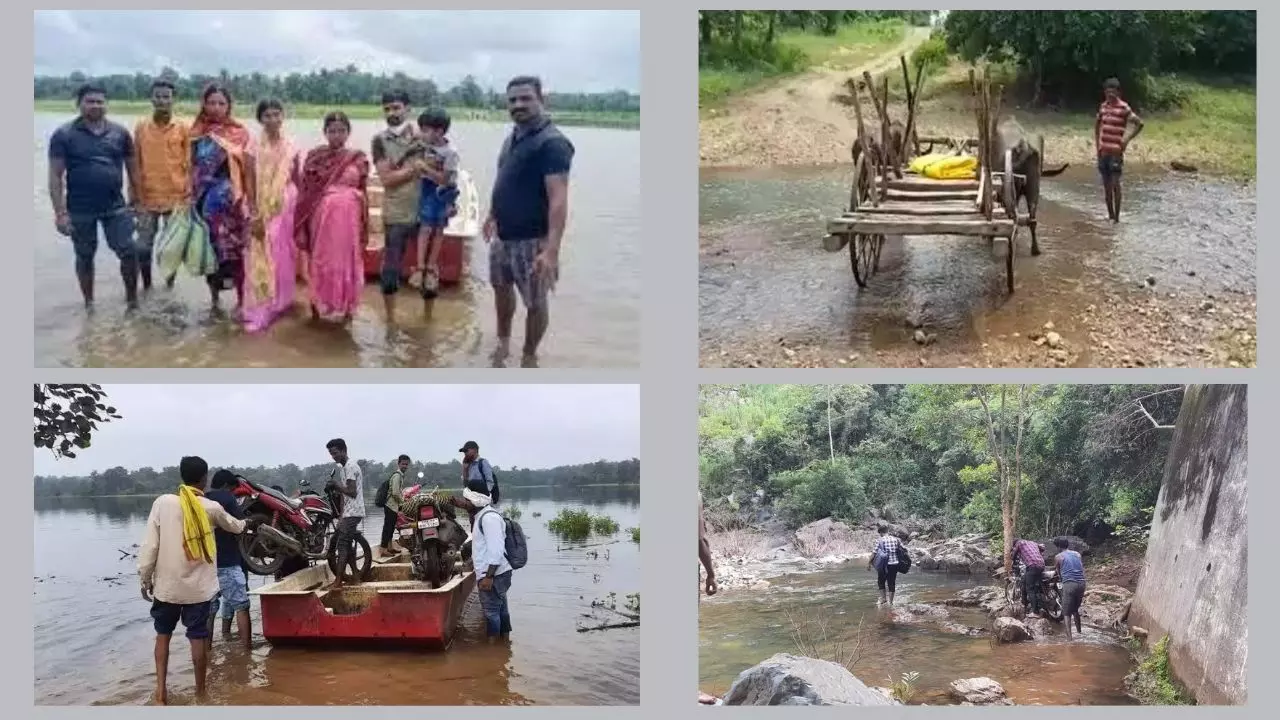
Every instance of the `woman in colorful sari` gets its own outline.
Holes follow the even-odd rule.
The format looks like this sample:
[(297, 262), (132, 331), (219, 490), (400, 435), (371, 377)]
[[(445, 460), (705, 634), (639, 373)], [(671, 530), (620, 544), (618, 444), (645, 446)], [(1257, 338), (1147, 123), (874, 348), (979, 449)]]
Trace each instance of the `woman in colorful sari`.
[(294, 225), (299, 250), (303, 253), (313, 318), (346, 322), (351, 320), (359, 303), (363, 282), (362, 250), (367, 243), (367, 184), (370, 165), (365, 153), (345, 147), (351, 128), (350, 121), (343, 112), (331, 112), (323, 119), (326, 144), (309, 151), (302, 167)]
[(253, 148), (254, 165), (257, 184), (257, 214), (260, 220), (251, 230), (246, 261), (246, 298), (244, 314), (245, 329), (252, 333), (265, 330), (279, 317), (291, 309), (294, 301), (297, 264), (294, 225), (297, 189), (295, 181), (299, 171), (300, 156), (294, 144), (281, 132), (284, 118), (282, 105), (278, 100), (268, 99), (258, 103), (256, 116), (264, 131)]
[(242, 312), (244, 297), (244, 254), (250, 228), (257, 216), (256, 193), (250, 131), (231, 116), (232, 96), (226, 87), (213, 82), (203, 90), (201, 108), (191, 128), (192, 158), (192, 196), (195, 209), (208, 227), (218, 266), (215, 272), (207, 277), (213, 308), (218, 309), (220, 291), (235, 289), (237, 316)]

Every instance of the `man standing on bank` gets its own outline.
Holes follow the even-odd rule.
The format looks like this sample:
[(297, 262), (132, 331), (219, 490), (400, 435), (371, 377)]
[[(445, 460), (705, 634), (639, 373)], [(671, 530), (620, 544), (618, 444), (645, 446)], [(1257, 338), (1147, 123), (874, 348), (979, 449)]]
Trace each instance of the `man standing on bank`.
[[(86, 308), (92, 311), (94, 299), (94, 262), (98, 244), (98, 225), (102, 226), (107, 245), (118, 257), (129, 309), (137, 308), (137, 259), (134, 244), (134, 209), (137, 205), (139, 177), (134, 142), (127, 128), (106, 119), (107, 101), (105, 90), (100, 85), (86, 84), (77, 89), (76, 100), (80, 116), (56, 130), (50, 138), (48, 152), (48, 190), (55, 217), (55, 227), (59, 233), (70, 238), (74, 249), (76, 273)], [(128, 203), (122, 192), (125, 170), (128, 174)]]
[(383, 504), (384, 515), (380, 546), (382, 556), (386, 557), (400, 552), (399, 546), (395, 544), (395, 533), (398, 516), (403, 500), (403, 479), (411, 464), (411, 458), (406, 454), (402, 454), (398, 457), (395, 471), (388, 477), (386, 492)]
[(558, 279), (560, 251), (568, 213), (568, 179), (575, 148), (544, 112), (541, 79), (531, 76), (518, 76), (507, 84), (507, 104), (515, 126), (501, 149), (488, 215), (483, 233), (489, 248), (490, 281), (495, 291), (498, 343), (493, 357), (495, 366), (503, 366), (510, 351), (510, 339), (518, 292), (527, 310), (521, 367), (537, 367), (537, 349), (549, 325), (548, 295)]

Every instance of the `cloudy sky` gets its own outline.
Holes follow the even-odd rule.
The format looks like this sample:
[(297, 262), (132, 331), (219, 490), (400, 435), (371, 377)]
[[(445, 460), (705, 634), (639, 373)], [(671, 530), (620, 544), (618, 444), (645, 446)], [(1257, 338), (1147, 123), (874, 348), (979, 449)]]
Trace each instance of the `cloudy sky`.
[(34, 450), (36, 475), (82, 475), (116, 466), (129, 468), (175, 466), (182, 455), (198, 454), (214, 465), (270, 466), (292, 462), (304, 466), (330, 461), (324, 444), (333, 437), (343, 437), (355, 458), (389, 460), (403, 452), (420, 459), (444, 462), (459, 458), (458, 449), (467, 440), (476, 440), (494, 465), (539, 468), (568, 464), (640, 458), (639, 385), (144, 385), (103, 385), (110, 402), (123, 417), (101, 426), (90, 447), (73, 459), (57, 459), (47, 450)]
[(448, 88), (469, 73), (483, 86), (501, 87), (512, 76), (531, 73), (542, 76), (547, 90), (569, 92), (640, 91), (640, 27), (638, 11), (594, 10), (559, 11), (125, 11), (35, 11), (34, 32), (34, 73), (64, 75), (79, 69), (89, 75), (155, 73), (169, 65), (182, 73), (255, 72), (278, 74), (354, 64), (366, 71), (389, 74), (400, 71), (414, 77), (429, 77)]

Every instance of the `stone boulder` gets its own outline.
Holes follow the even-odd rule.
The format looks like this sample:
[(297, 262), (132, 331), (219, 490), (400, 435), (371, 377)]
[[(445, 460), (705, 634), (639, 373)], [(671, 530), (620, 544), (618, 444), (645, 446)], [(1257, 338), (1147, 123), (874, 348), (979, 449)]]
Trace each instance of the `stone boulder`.
[(1000, 563), (990, 550), (988, 537), (980, 533), (960, 536), (931, 543), (925, 543), (909, 546), (914, 564), (922, 570), (964, 574), (985, 575)]
[(979, 677), (953, 681), (950, 685), (950, 695), (965, 705), (1013, 705), (1002, 686), (991, 678), (983, 677)]
[(921, 620), (946, 620), (949, 616), (945, 607), (922, 603), (913, 603), (894, 607), (891, 614), (894, 620), (900, 622), (913, 622)]
[(866, 532), (857, 530), (845, 523), (828, 517), (805, 525), (794, 532), (794, 545), (798, 551), (808, 554), (814, 553), (833, 543), (853, 547), (870, 547), (874, 541), (869, 539)]
[(1051, 621), (1042, 617), (1031, 617), (1024, 620), (1024, 624), (1034, 638), (1043, 638), (1055, 634), (1055, 624)]
[(1130, 591), (1115, 585), (1104, 585), (1091, 586), (1086, 581), (1086, 588), (1080, 612), (1082, 622), (1094, 627), (1104, 629), (1112, 628), (1118, 623), (1133, 595)]
[(884, 706), (898, 704), (875, 689), (867, 686), (845, 668), (833, 662), (783, 653), (775, 655), (740, 674), (724, 698), (724, 705), (755, 706), (784, 705), (845, 705)]
[(980, 607), (987, 603), (998, 599), (1002, 604), (1004, 599), (1002, 589), (994, 586), (979, 586), (959, 591), (951, 598), (944, 600), (943, 604), (954, 607)]
[(1016, 643), (1031, 640), (1033, 636), (1031, 632), (1023, 622), (1011, 617), (999, 617), (994, 620), (993, 631), (996, 640), (1001, 643)]

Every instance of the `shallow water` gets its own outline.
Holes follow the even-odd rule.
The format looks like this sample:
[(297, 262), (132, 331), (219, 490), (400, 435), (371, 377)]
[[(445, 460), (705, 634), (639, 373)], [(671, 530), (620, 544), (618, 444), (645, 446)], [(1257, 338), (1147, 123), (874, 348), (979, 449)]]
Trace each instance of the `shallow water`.
[[(861, 654), (851, 671), (869, 686), (889, 686), (904, 673), (919, 672), (914, 703), (945, 704), (954, 702), (945, 695), (953, 680), (984, 676), (999, 681), (1015, 704), (1082, 705), (1133, 704), (1123, 691), (1123, 677), (1131, 670), (1128, 654), (1113, 637), (1088, 627), (1069, 645), (1063, 636), (1014, 645), (996, 645), (987, 637), (970, 637), (944, 632), (927, 622), (896, 622), (875, 607), (878, 595), (874, 573), (847, 565), (842, 569), (779, 577), (768, 590), (726, 591), (724, 595), (701, 600), (699, 619), (700, 690), (723, 696), (739, 673), (779, 652), (799, 653), (794, 637), (796, 627), (808, 627), (807, 634), (816, 634), (817, 623), (825, 622), (832, 643), (841, 642), (847, 649), (856, 645), (861, 620)], [(896, 606), (919, 602), (936, 602), (976, 583), (966, 577), (912, 572), (897, 579)], [(950, 621), (972, 627), (988, 627), (990, 620), (977, 609), (949, 608)]]
[[(257, 634), (252, 652), (215, 635), (209, 682), (212, 705), (510, 705), (514, 704), (633, 705), (639, 702), (639, 628), (578, 633), (578, 623), (590, 624), (591, 602), (615, 591), (620, 608), (626, 594), (640, 591), (640, 551), (624, 530), (640, 524), (638, 490), (603, 486), (573, 492), (512, 488), (503, 491), (507, 503), (520, 507), (530, 552), (529, 565), (516, 572), (510, 598), (514, 630), (510, 646), (487, 644), (478, 599), (470, 597), (452, 647), (442, 652), (396, 652), (274, 648)], [(152, 498), (71, 499), (38, 502), (35, 522), (34, 649), (35, 703), (42, 705), (138, 704), (147, 702), (154, 685), (153, 632), (146, 602), (139, 597), (135, 559), (122, 557), (119, 551), (141, 541)], [(545, 525), (561, 507), (583, 507), (612, 516), (622, 528), (615, 544), (590, 548), (556, 542)], [(189, 705), (193, 686), (188, 642), (178, 632), (172, 642), (169, 673), (170, 702)], [(376, 544), (381, 528), (381, 510), (371, 507), (363, 533)], [(261, 629), (259, 600), (253, 599), (251, 612), (256, 633)], [(271, 580), (251, 575), (251, 588)]]
[(976, 350), (986, 338), (1038, 326), (1047, 317), (1077, 317), (1106, 290), (1136, 288), (1151, 278), (1160, 292), (1255, 295), (1256, 200), (1253, 188), (1207, 177), (1175, 175), (1150, 169), (1126, 168), (1123, 223), (1109, 224), (1094, 173), (1074, 166), (1057, 178), (1046, 179), (1038, 215), (1041, 256), (1031, 257), (1028, 231), (1020, 231), (1015, 259), (1016, 293), (1006, 297), (1003, 241), (990, 244), (977, 238), (933, 236), (887, 239), (879, 269), (866, 289), (857, 289), (847, 251), (827, 254), (821, 246), (826, 220), (846, 207), (852, 170), (841, 166), (744, 170), (703, 170), (700, 194), (700, 339), (705, 348), (770, 345), (785, 337), (788, 343), (838, 347), (862, 351), (900, 348), (911, 341), (915, 328), (924, 327), (943, 341)]
[[(396, 328), (387, 328), (381, 295), (375, 283), (366, 286), (359, 312), (350, 328), (315, 327), (301, 308), (260, 336), (247, 335), (224, 319), (211, 317), (204, 280), (180, 274), (174, 293), (155, 292), (138, 315), (126, 316), (116, 257), (100, 242), (96, 271), (97, 313), (86, 318), (73, 270), (73, 256), (68, 240), (55, 232), (47, 192), (47, 139), (66, 116), (38, 112), (34, 118), (35, 238), (34, 247), (36, 367), (387, 367), (487, 366), (494, 334), (493, 299), (487, 283), (487, 253), (482, 239), (470, 243), (470, 280), (436, 302), (432, 318), (423, 316), (422, 303), (411, 291), (400, 294)], [(540, 351), (540, 365), (564, 367), (625, 367), (638, 365), (640, 308), (640, 132), (577, 127), (565, 129), (577, 149), (571, 190), (569, 226), (563, 243), (561, 276), (552, 301), (552, 325)], [(450, 133), (487, 206), (497, 154), (508, 128), (502, 124), (456, 123)], [(287, 122), (287, 130), (303, 148), (321, 142), (320, 120), (300, 120)], [(350, 145), (366, 150), (381, 122), (356, 119)], [(523, 312), (517, 314), (515, 341), (523, 337)], [(131, 127), (137, 118), (113, 115), (112, 119)]]

